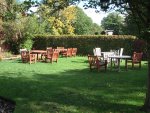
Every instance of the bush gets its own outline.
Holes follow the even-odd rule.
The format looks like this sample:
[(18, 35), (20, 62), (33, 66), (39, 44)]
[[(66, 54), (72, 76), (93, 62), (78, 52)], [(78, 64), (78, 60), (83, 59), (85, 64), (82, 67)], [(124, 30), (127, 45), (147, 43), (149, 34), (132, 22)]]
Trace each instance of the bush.
[(33, 38), (32, 40), (33, 36), (33, 35), (27, 32), (25, 35), (25, 38), (23, 39), (21, 45), (20, 43), (20, 48), (27, 48), (27, 50), (31, 50), (33, 43)]
[(34, 41), (30, 39), (26, 39), (28, 40), (25, 40), (23, 44), (21, 44), (21, 48), (27, 48), (27, 50), (31, 50), (33, 42)]
[(72, 47), (77, 47), (78, 49), (78, 54), (82, 55), (93, 54), (93, 48), (96, 47), (101, 47), (102, 51), (110, 51), (110, 49), (115, 49), (124, 48), (124, 54), (126, 54), (131, 55), (133, 51), (133, 43), (136, 38), (135, 36), (127, 35), (110, 35), (112, 36), (104, 35), (90, 35), (92, 36), (86, 35), (82, 36), (78, 35), (74, 36), (56, 36), (40, 35), (36, 35), (33, 40), (34, 40), (33, 48), (34, 47), (36, 49), (46, 49), (46, 47), (50, 47), (56, 48), (58, 46), (64, 46), (65, 48)]

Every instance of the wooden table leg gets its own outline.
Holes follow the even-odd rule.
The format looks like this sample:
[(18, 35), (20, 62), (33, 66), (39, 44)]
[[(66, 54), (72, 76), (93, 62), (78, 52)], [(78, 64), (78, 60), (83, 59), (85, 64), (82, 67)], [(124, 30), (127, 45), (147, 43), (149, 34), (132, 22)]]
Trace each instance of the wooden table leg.
[(38, 52), (37, 55), (37, 60), (39, 60), (38, 57)]

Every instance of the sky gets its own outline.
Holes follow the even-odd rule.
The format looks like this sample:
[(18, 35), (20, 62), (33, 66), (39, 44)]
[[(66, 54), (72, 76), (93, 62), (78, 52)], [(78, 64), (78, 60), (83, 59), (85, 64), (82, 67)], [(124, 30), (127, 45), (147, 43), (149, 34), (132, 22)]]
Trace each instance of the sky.
[(86, 9), (85, 10), (83, 6), (84, 4), (85, 3), (81, 2), (78, 4), (78, 8), (79, 6), (82, 10), (83, 8), (83, 10), (87, 15), (88, 16), (92, 19), (93, 22), (99, 25), (101, 25), (101, 20), (109, 14), (101, 11), (98, 13), (95, 12), (95, 9), (90, 8)]

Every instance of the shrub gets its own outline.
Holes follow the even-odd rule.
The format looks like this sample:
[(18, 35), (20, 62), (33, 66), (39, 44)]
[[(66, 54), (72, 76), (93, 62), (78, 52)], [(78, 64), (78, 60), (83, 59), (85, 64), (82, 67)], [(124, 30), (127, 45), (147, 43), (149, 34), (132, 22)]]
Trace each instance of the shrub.
[(62, 36), (56, 36), (40, 35), (36, 35), (33, 40), (34, 40), (34, 42), (33, 47), (37, 49), (46, 49), (46, 47), (50, 46), (54, 48), (56, 48), (58, 46), (64, 46), (65, 48), (72, 47), (77, 47), (78, 49), (78, 54), (82, 55), (93, 54), (93, 48), (96, 47), (101, 47), (102, 51), (109, 51), (111, 49), (115, 49), (124, 48), (124, 54), (128, 54), (131, 55), (133, 50), (133, 43), (136, 38), (135, 36), (127, 35), (109, 35), (111, 36), (105, 35), (86, 35), (88, 36), (84, 35), (80, 36), (81, 35), (71, 36), (66, 36), (60, 35)]
[(27, 50), (31, 50), (33, 42), (33, 40), (31, 39), (27, 39), (27, 41), (26, 39), (22, 45), (21, 43), (21, 48), (27, 48)]
[(20, 43), (20, 48), (27, 48), (27, 50), (31, 50), (33, 43), (33, 38), (32, 40), (33, 36), (33, 35), (27, 32), (25, 35), (25, 38), (23, 39), (21, 45)]

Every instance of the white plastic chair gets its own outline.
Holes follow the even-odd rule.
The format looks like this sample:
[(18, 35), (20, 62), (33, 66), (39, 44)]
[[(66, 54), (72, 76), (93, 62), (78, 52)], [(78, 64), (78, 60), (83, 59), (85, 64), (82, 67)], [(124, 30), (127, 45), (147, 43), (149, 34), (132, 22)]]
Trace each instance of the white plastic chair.
[[(118, 52), (119, 54), (117, 55), (122, 56), (123, 54), (123, 52), (124, 48), (120, 48)], [(114, 59), (115, 62), (114, 63), (116, 66), (118, 64), (118, 60)], [(122, 59), (119, 61), (122, 62)]]
[(120, 56), (124, 55), (123, 54), (123, 52), (124, 48), (120, 48), (119, 55)]
[(93, 50), (94, 56), (101, 56), (101, 48), (94, 48)]
[(108, 63), (110, 63), (110, 59), (109, 56), (114, 56), (114, 52), (103, 52), (103, 58), (105, 61), (106, 59)]

